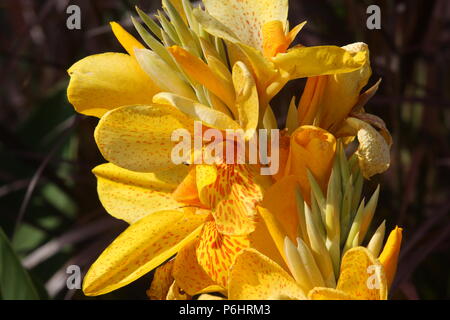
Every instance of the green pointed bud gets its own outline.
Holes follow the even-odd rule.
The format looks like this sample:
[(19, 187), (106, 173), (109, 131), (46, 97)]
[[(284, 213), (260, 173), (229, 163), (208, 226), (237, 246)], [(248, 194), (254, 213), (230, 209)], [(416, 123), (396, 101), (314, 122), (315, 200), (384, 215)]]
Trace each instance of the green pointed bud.
[(340, 242), (342, 246), (347, 237), (349, 231), (351, 218), (352, 218), (352, 198), (354, 190), (353, 177), (351, 174), (349, 182), (345, 187), (341, 205), (341, 209), (340, 214), (341, 212), (340, 221), (341, 225)]
[(163, 29), (161, 33), (162, 35), (162, 41), (165, 47), (170, 47), (176, 44), (167, 33), (166, 33)]
[(182, 4), (186, 17), (188, 21), (189, 26), (198, 36), (199, 34), (199, 25), (195, 18), (193, 14), (193, 10), (191, 2), (188, 0), (182, 0)]
[(214, 37), (214, 41), (216, 49), (223, 63), (228, 64), (227, 52), (223, 40), (217, 37)]
[(297, 250), (302, 262), (305, 269), (308, 275), (313, 287), (322, 287), (326, 285), (324, 281), (321, 273), (317, 265), (310, 249), (302, 239), (297, 238)]
[[(358, 234), (360, 229), (362, 218), (364, 210), (365, 203), (365, 199), (363, 198), (358, 209), (354, 220), (351, 226), (350, 231), (347, 237), (343, 252), (342, 254), (345, 254), (345, 252), (352, 248), (353, 248), (354, 240), (356, 236), (357, 232)], [(358, 242), (357, 247), (359, 244)]]
[(162, 41), (162, 38), (161, 29), (158, 25), (151, 17), (144, 13), (141, 9), (136, 6), (135, 8), (139, 16), (144, 23), (150, 30), (150, 31)]
[(355, 179), (353, 191), (351, 208), (350, 212), (351, 212), (352, 219), (355, 215), (358, 208), (358, 206), (360, 202), (362, 192), (364, 179), (362, 174), (360, 170), (356, 170), (358, 171), (354, 174), (357, 174)]
[(371, 198), (364, 209), (363, 216), (361, 223), (360, 232), (360, 241), (363, 242), (366, 234), (369, 228), (373, 218), (377, 205), (379, 196), (380, 186), (378, 185), (377, 189), (376, 189)]
[(195, 42), (190, 31), (180, 15), (176, 9), (170, 1), (166, 0), (162, 0), (163, 7), (170, 19), (171, 24), (173, 27), (183, 47), (196, 56), (200, 56), (199, 48), (197, 47)]
[(339, 179), (337, 178), (340, 174), (340, 172), (335, 170), (335, 168), (333, 168), (329, 181), (328, 186), (326, 204), (325, 220), (326, 232), (326, 246), (329, 252), (332, 259), (335, 274), (339, 274), (340, 258), (340, 219), (341, 193)]
[(178, 68), (176, 63), (174, 59), (165, 47), (146, 30), (134, 17), (130, 17), (136, 29), (141, 37), (144, 41), (150, 48), (154, 52), (168, 64), (176, 70)]
[(310, 171), (311, 170), (307, 169), (307, 175), (311, 188), (311, 189), (318, 204), (321, 210), (321, 211), (325, 212), (326, 199), (325, 198), (321, 189), (314, 176)]
[(311, 190), (311, 208), (313, 221), (323, 240), (325, 241), (326, 239), (325, 214), (325, 207), (322, 211), (318, 204), (314, 196), (314, 195)]
[(301, 194), (301, 191), (298, 185), (295, 188), (295, 194), (297, 211), (298, 219), (298, 224), (297, 233), (300, 238), (304, 239), (305, 242), (309, 244), (308, 234), (307, 232), (305, 216), (304, 207), (305, 207), (304, 200)]
[(164, 13), (162, 11), (158, 10), (157, 11), (157, 15), (155, 15), (156, 17), (159, 21), (163, 29), (169, 36), (173, 42), (179, 45), (182, 45), (181, 41), (174, 27), (166, 17)]
[(305, 202), (304, 210), (305, 214), (305, 218), (310, 246), (314, 258), (323, 277), (326, 286), (335, 288), (336, 282), (333, 266), (333, 263), (330, 256), (328, 251), (322, 238), (314, 223), (311, 210)]
[(350, 174), (350, 170), (349, 165), (342, 142), (340, 141), (338, 145), (338, 154), (340, 171), (342, 182), (342, 189), (346, 189), (344, 188), (349, 184)]
[(285, 237), (284, 242), (284, 252), (286, 257), (286, 261), (289, 269), (292, 275), (296, 281), (298, 283), (305, 293), (308, 293), (313, 287), (310, 277), (306, 270), (303, 262), (296, 247), (288, 237)]
[(136, 59), (141, 67), (160, 88), (164, 91), (172, 92), (179, 95), (192, 99), (196, 98), (195, 97), (194, 93), (190, 86), (182, 79), (182, 75), (171, 67), (155, 53), (147, 49), (135, 49)]
[(385, 220), (384, 220), (377, 229), (368, 244), (367, 249), (376, 257), (378, 257), (381, 251), (383, 244), (385, 233)]

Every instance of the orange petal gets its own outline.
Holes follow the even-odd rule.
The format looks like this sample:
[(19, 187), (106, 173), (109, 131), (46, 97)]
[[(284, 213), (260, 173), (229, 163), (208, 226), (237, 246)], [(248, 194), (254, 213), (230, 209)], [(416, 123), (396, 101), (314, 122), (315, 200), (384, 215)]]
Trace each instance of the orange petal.
[(270, 187), (266, 192), (262, 203), (262, 207), (267, 208), (275, 216), (286, 232), (292, 242), (296, 243), (298, 222), (298, 217), (296, 209), (295, 189), (298, 184), (297, 179), (294, 175), (285, 177)]
[(295, 130), (291, 137), (290, 152), (285, 174), (295, 176), (300, 186), (304, 198), (309, 204), (310, 198), (310, 186), (307, 174), (307, 169), (312, 173), (324, 192), (325, 192), (332, 166), (336, 147), (336, 140), (334, 136), (325, 130), (312, 126), (302, 126)]
[(194, 80), (205, 86), (209, 90), (217, 96), (229, 106), (234, 106), (235, 100), (234, 88), (231, 82), (228, 82), (216, 75), (209, 67), (206, 63), (199, 58), (193, 55), (181, 47), (173, 46), (168, 49), (176, 60), (187, 74)]
[(280, 21), (276, 20), (274, 21), (270, 21), (265, 23), (262, 28), (263, 42), (263, 52), (266, 57), (270, 58), (274, 56), (279, 53), (282, 53), (286, 51), (290, 43), (287, 38), (285, 33), (283, 23)]
[(198, 196), (198, 192), (197, 188), (196, 179), (195, 168), (191, 168), (188, 175), (185, 178), (177, 187), (172, 194), (172, 196), (176, 201), (195, 206), (202, 206), (202, 205)]
[(219, 232), (230, 235), (242, 235), (247, 234), (254, 230), (252, 218), (256, 213), (256, 205), (263, 200), (263, 187), (259, 184), (255, 170), (258, 167), (249, 165), (224, 165), (217, 165), (217, 177), (215, 181), (202, 189), (201, 193), (201, 198), (207, 202), (207, 206), (212, 209), (217, 228)]
[(210, 277), (217, 283), (223, 287), (227, 287), (228, 277), (228, 271), (231, 266), (234, 263), (236, 255), (243, 249), (249, 247), (249, 239), (245, 236), (229, 236), (221, 234), (216, 227), (214, 221), (208, 221), (203, 227), (200, 237), (199, 244), (196, 250), (197, 258), (199, 263)]
[(140, 42), (129, 33), (119, 24), (115, 22), (110, 22), (110, 25), (114, 34), (120, 43), (130, 56), (135, 56), (134, 49), (141, 49), (145, 48)]
[(394, 230), (390, 234), (385, 245), (383, 250), (378, 259), (384, 267), (389, 287), (390, 287), (392, 283), (396, 273), (398, 261), (398, 258), (400, 250), (402, 238), (402, 233), (403, 229), (396, 226)]

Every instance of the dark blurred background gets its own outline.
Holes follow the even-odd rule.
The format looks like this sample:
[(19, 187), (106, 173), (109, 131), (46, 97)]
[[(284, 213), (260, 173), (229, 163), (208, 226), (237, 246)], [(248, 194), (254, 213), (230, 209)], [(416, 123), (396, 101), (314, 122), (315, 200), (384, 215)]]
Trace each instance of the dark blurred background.
[[(66, 97), (68, 78), (66, 70), (76, 61), (88, 55), (110, 51), (123, 51), (110, 31), (108, 21), (118, 21), (134, 34), (129, 18), (136, 4), (148, 13), (160, 8), (160, 1), (106, 0), (1, 0), (0, 6), (0, 224), (14, 251), (31, 275), (32, 282), (41, 298), (72, 299), (86, 299), (80, 290), (68, 290), (66, 286), (66, 268), (70, 265), (79, 265), (83, 274), (97, 256), (127, 225), (109, 216), (101, 206), (96, 193), (96, 181), (90, 169), (103, 162), (92, 135), (98, 119), (76, 115)], [(404, 228), (404, 239), (397, 277), (391, 292), (392, 299), (450, 299), (450, 182), (449, 168), (450, 164), (450, 47), (450, 0), (373, 1), (351, 0), (290, 0), (290, 23), (294, 25), (304, 20), (309, 21), (297, 40), (306, 45), (332, 44), (342, 46), (359, 40), (369, 44), (373, 74), (369, 85), (382, 78), (381, 88), (365, 109), (384, 119), (394, 138), (391, 168), (365, 185), (370, 192), (378, 182), (382, 187), (374, 227), (386, 218), (389, 231), (397, 224)], [(95, 299), (144, 299), (151, 278), (150, 274), (124, 288)], [(290, 97), (300, 95), (305, 81), (291, 83), (275, 100), (273, 107), (281, 125), (284, 120)], [(66, 9), (71, 3), (81, 7), (81, 30), (67, 30), (66, 25)], [(381, 7), (381, 30), (368, 30), (366, 8), (373, 3)]]

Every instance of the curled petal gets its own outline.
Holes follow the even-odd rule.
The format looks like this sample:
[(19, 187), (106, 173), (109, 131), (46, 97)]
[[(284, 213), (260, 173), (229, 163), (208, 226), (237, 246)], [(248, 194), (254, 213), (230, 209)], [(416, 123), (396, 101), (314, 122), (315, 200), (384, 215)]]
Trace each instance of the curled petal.
[(310, 186), (307, 174), (307, 169), (313, 174), (323, 191), (325, 191), (331, 170), (336, 148), (336, 140), (334, 136), (325, 130), (314, 126), (301, 126), (293, 133), (291, 137), (289, 158), (285, 170), (285, 175), (295, 175), (299, 184), (304, 198), (309, 203), (310, 195)]
[(389, 168), (390, 162), (390, 155), (389, 146), (385, 138), (374, 128), (369, 124), (361, 120), (354, 118), (348, 118), (345, 123), (355, 130), (359, 141), (359, 146), (356, 154), (364, 177), (368, 179), (374, 175), (385, 171)]

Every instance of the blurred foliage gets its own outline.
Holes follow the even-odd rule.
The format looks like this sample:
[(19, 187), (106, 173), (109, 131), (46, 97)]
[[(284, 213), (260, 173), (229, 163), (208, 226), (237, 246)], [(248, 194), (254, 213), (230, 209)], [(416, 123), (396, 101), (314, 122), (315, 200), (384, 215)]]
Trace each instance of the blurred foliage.
[[(1, 275), (16, 273), (8, 285), (22, 286), (22, 297), (32, 297), (64, 299), (87, 299), (80, 290), (68, 290), (66, 286), (66, 268), (70, 265), (79, 265), (84, 273), (97, 256), (127, 225), (107, 215), (97, 199), (95, 178), (90, 171), (94, 166), (104, 162), (94, 142), (93, 133), (97, 120), (75, 114), (66, 97), (68, 79), (66, 68), (87, 55), (109, 51), (123, 51), (109, 30), (108, 21), (119, 21), (131, 30), (129, 16), (136, 4), (148, 13), (160, 7), (160, 1), (102, 0), (69, 1), (80, 6), (82, 14), (82, 30), (67, 30), (66, 25), (68, 0), (2, 0), (0, 4), (0, 83), (0, 225), (6, 236), (0, 230), (0, 297), (14, 298), (4, 292), (7, 288), (2, 281)], [(394, 138), (391, 169), (367, 184), (368, 192), (381, 182), (382, 190), (374, 226), (386, 218), (390, 229), (397, 224), (405, 228), (404, 240), (397, 278), (392, 290), (393, 299), (450, 299), (449, 255), (450, 210), (450, 151), (449, 147), (450, 103), (450, 4), (447, 0), (426, 1), (290, 0), (290, 22), (309, 21), (297, 40), (304, 45), (330, 44), (343, 45), (357, 41), (369, 43), (373, 73), (370, 86), (381, 76), (383, 80), (377, 95), (369, 102), (367, 109), (385, 120)], [(151, 278), (150, 274), (124, 288), (95, 299), (143, 299)], [(300, 96), (305, 81), (295, 81), (287, 86), (276, 98), (273, 104), (279, 123), (283, 124), (291, 95)], [(366, 7), (371, 4), (380, 5), (382, 14), (382, 30), (366, 29)], [(6, 256), (19, 257), (27, 271), (4, 263)], [(11, 257), (10, 264), (14, 265), (18, 261)]]

